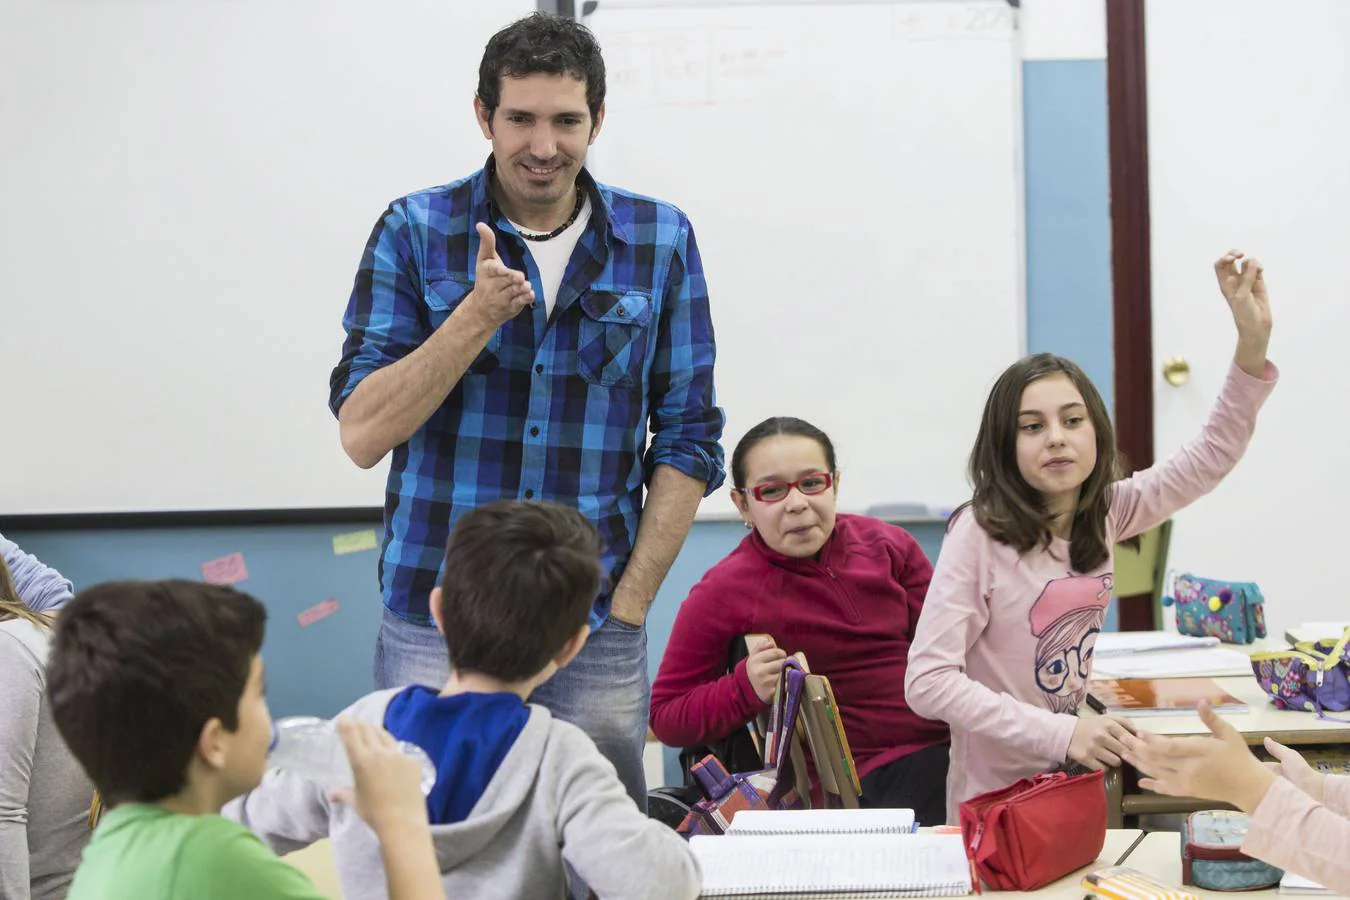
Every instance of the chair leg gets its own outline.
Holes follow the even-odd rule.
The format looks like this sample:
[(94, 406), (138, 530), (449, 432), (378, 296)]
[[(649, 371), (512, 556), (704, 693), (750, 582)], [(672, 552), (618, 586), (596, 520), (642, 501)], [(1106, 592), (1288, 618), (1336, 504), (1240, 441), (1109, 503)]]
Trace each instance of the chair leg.
[(1123, 774), (1120, 767), (1108, 767), (1104, 773), (1107, 807), (1107, 827), (1111, 829), (1118, 829), (1123, 827)]

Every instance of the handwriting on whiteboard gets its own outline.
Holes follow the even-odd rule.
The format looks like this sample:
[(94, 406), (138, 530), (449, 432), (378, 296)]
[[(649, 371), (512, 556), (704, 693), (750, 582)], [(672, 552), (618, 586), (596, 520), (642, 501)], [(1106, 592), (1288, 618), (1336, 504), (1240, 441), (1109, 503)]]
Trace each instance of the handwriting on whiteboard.
[(751, 101), (789, 96), (803, 76), (802, 43), (795, 35), (746, 27), (707, 29), (669, 28), (658, 31), (621, 33), (605, 37), (607, 78), (613, 103), (638, 106), (665, 105), (691, 106)]
[[(812, 35), (808, 27), (785, 27), (781, 24), (722, 26), (671, 25), (604, 33), (603, 40), (611, 107), (700, 106), (792, 98), (813, 71)], [(975, 3), (934, 0), (893, 4), (890, 9), (890, 39), (897, 43), (919, 41), (1010, 40), (1015, 26), (1014, 13), (1004, 0)]]
[(993, 40), (1010, 40), (1015, 26), (1014, 11), (1005, 0), (994, 0), (978, 4), (943, 2), (943, 0), (897, 4), (891, 7), (892, 22), (891, 33), (894, 40), (905, 41), (982, 39)]

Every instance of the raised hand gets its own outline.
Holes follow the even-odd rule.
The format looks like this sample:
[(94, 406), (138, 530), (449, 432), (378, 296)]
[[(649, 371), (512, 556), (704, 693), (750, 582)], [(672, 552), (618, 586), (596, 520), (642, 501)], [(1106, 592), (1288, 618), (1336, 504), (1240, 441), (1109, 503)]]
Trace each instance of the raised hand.
[(495, 329), (512, 319), (523, 309), (534, 304), (535, 299), (533, 289), (524, 273), (507, 268), (496, 252), (495, 235), (491, 228), (483, 223), (478, 223), (476, 227), (480, 240), (476, 264), (475, 287), (464, 303), (469, 304)]
[(378, 837), (385, 874), (387, 896), (394, 900), (428, 900), (444, 897), (437, 860), (431, 837), (427, 804), (420, 787), (421, 766), (417, 760), (401, 751), (391, 735), (378, 725), (359, 722), (345, 716), (339, 718), (337, 725), (353, 771), (355, 787), (331, 791), (330, 800), (350, 804)]
[(1238, 333), (1238, 348), (1235, 359), (1239, 366), (1255, 377), (1263, 377), (1266, 352), (1273, 324), (1263, 267), (1257, 260), (1246, 258), (1242, 251), (1231, 250), (1214, 263), (1216, 275), (1221, 290), (1229, 305)]
[(421, 766), (417, 760), (403, 753), (389, 733), (380, 727), (343, 717), (336, 723), (349, 759), (355, 782), (354, 788), (339, 788), (332, 792), (331, 799), (352, 806), (363, 820), (378, 834), (385, 828), (397, 829), (403, 826), (426, 829), (428, 818), (425, 798), (421, 791)]

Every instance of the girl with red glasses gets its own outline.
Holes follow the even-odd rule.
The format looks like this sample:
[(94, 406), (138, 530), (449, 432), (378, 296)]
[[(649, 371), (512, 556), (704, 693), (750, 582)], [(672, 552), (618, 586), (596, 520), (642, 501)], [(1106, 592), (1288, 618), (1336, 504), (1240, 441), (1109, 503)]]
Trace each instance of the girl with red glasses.
[[(733, 500), (750, 533), (695, 586), (680, 608), (651, 695), (651, 726), (656, 736), (669, 746), (690, 747), (715, 743), (742, 731), (770, 702), (784, 658), (803, 651), (812, 671), (830, 679), (861, 781), (863, 805), (910, 808), (922, 824), (940, 824), (944, 818), (949, 734), (946, 725), (917, 716), (907, 705), (903, 689), (908, 652), (933, 569), (916, 540), (905, 529), (865, 516), (836, 513), (838, 475), (833, 444), (823, 432), (798, 418), (778, 417), (761, 422), (741, 439), (732, 456)], [(751, 634), (750, 653), (728, 672), (728, 657)]]

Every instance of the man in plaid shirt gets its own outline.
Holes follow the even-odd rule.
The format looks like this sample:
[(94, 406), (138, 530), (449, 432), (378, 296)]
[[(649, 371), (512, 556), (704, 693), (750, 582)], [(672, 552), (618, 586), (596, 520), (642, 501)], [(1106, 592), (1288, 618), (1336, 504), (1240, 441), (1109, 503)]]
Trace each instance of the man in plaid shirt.
[(713, 394), (714, 338), (702, 265), (690, 223), (678, 208), (596, 182), (581, 164), (604, 119), (605, 79), (600, 49), (589, 31), (570, 19), (536, 14), (504, 28), (488, 42), (474, 108), (493, 152), (483, 170), (458, 181), (396, 199), (376, 225), (365, 250), (343, 321), (348, 336), (329, 386), (344, 449), (359, 466), (371, 468), (392, 452), (379, 573), (385, 609), (374, 658), (376, 687), (445, 683), (447, 654), (427, 607), (452, 524), (465, 511), (500, 498), (547, 500), (575, 506), (597, 526), (607, 547), (601, 560), (607, 580), (592, 609), (590, 639), (581, 654), (530, 697), (586, 730), (615, 767), (639, 806), (646, 808), (642, 762), (649, 703), (644, 622), (648, 608), (687, 533), (699, 501), (725, 478), (720, 440), (724, 419)]

